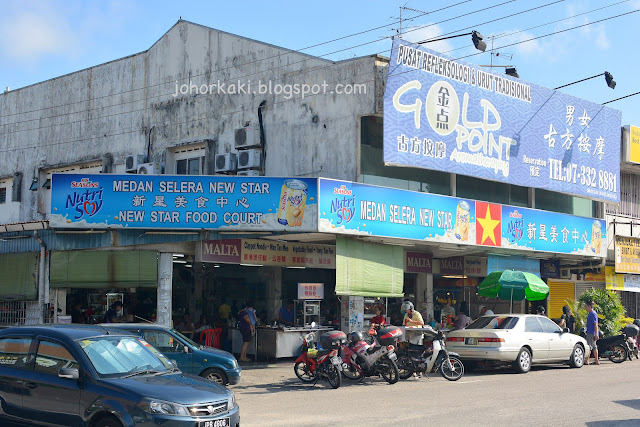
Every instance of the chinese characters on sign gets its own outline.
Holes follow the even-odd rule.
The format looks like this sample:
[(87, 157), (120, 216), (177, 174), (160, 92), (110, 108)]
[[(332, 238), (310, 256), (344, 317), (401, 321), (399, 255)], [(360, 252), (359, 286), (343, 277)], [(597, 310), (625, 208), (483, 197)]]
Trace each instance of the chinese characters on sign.
[(304, 299), (319, 300), (324, 299), (324, 283), (298, 283), (298, 299)]

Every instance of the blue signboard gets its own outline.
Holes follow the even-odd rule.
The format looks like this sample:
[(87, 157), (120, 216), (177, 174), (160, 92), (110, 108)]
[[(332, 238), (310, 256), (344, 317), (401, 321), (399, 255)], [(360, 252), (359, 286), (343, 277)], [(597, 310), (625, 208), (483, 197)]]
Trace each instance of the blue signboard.
[(394, 38), (384, 101), (384, 164), (437, 170), (529, 187), (535, 187), (615, 203), (619, 202), (620, 176), (621, 112), (610, 108), (500, 74), (460, 61), (455, 60), (400, 39)]
[(87, 228), (115, 228), (214, 229), (260, 231), (317, 231), (317, 179), (257, 177), (166, 175), (57, 174), (52, 175), (50, 225), (54, 227)]
[(540, 251), (598, 257), (606, 257), (606, 228), (603, 220), (458, 198), (321, 178), (318, 184), (319, 203), (318, 230), (322, 232), (388, 237), (436, 242), (506, 248), (517, 250)]

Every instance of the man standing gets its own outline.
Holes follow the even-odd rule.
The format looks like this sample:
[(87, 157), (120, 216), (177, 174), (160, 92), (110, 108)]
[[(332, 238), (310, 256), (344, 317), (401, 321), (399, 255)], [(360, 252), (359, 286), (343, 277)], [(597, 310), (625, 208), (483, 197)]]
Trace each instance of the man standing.
[(591, 351), (587, 352), (586, 354), (585, 363), (587, 366), (589, 363), (590, 352), (593, 351), (596, 366), (599, 365), (599, 358), (597, 346), (598, 334), (599, 334), (598, 327), (598, 319), (596, 311), (593, 308), (593, 301), (589, 301), (585, 303), (585, 308), (588, 312), (586, 324), (586, 339)]

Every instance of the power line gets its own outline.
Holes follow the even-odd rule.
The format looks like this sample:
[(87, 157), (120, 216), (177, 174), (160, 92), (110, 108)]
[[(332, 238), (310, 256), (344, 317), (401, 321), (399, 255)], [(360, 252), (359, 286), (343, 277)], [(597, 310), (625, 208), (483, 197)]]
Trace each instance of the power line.
[(640, 92), (638, 92), (618, 98), (602, 103), (603, 105), (611, 103), (627, 98), (638, 95), (640, 94)]

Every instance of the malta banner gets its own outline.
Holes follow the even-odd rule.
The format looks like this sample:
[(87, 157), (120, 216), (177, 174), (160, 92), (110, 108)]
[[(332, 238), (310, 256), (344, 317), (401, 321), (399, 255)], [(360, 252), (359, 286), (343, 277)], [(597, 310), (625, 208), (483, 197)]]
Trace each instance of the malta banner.
[(51, 210), (49, 219), (51, 227), (80, 228), (147, 228), (178, 229), (209, 229), (255, 231), (317, 231), (317, 179), (188, 175), (161, 175), (53, 174), (51, 186)]
[(564, 94), (446, 56), (394, 37), (384, 98), (384, 161), (386, 165), (413, 167), (448, 172), (528, 187), (535, 187), (618, 204), (620, 197), (620, 165), (621, 111)]

